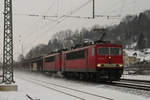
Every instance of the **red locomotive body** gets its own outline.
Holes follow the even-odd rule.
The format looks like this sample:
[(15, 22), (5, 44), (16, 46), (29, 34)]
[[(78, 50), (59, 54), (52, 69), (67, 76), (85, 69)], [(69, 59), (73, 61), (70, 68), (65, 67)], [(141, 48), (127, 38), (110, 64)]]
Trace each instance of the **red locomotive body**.
[(96, 66), (95, 57), (93, 53), (96, 51), (94, 51), (95, 45), (90, 45), (92, 46), (81, 47), (83, 48), (74, 49), (70, 51), (67, 51), (62, 54), (62, 70), (65, 72), (95, 72), (95, 64)]
[(100, 44), (95, 44), (78, 48), (66, 51), (62, 51), (61, 53), (57, 53), (51, 54), (43, 58), (43, 71), (50, 72), (56, 72), (61, 71), (64, 75), (66, 77), (70, 77), (83, 78), (90, 79), (88, 78), (95, 79), (93, 78), (99, 79), (118, 80), (119, 80), (123, 72), (123, 50), (121, 45), (109, 43), (98, 43)]
[(119, 80), (123, 72), (123, 49), (121, 45), (113, 44), (101, 44), (97, 45), (95, 49), (96, 51), (96, 68), (99, 73), (97, 75), (101, 77), (102, 78), (108, 78), (114, 80)]
[(56, 72), (60, 70), (61, 66), (61, 54), (59, 53), (54, 53), (56, 54), (51, 54), (43, 58), (43, 71), (48, 72)]
[(92, 77), (108, 79), (113, 80), (119, 80), (123, 71), (123, 57), (122, 46), (120, 45), (109, 43), (105, 43), (101, 44), (96, 44), (80, 48), (74, 49), (69, 51), (63, 52), (62, 57), (62, 70), (64, 73), (64, 75), (68, 76), (69, 73), (79, 76), (86, 76), (87, 78)]
[[(96, 59), (97, 65), (99, 66), (96, 66), (101, 68), (105, 67), (103, 68), (107, 67), (105, 68), (109, 67), (107, 68), (114, 67), (120, 67), (118, 68), (122, 67), (123, 63), (123, 54), (122, 47), (121, 45), (111, 44), (99, 44), (101, 45), (97, 45), (96, 48)], [(102, 64), (100, 65), (97, 64)], [(109, 64), (108, 66), (106, 65)], [(115, 64), (117, 65), (114, 65)]]

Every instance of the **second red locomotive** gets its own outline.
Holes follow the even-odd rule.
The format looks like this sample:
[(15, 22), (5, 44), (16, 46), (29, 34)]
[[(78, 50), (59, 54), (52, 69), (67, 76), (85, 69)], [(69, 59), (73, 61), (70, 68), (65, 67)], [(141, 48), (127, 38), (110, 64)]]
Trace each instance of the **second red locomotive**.
[(118, 80), (119, 80), (123, 72), (123, 48), (121, 45), (109, 43), (98, 43), (90, 45), (89, 45), (82, 47), (56, 53), (48, 55), (43, 58), (43, 70), (47, 72), (59, 72), (59, 71), (63, 73), (65, 77), (72, 77), (86, 79), (103, 79), (111, 81)]

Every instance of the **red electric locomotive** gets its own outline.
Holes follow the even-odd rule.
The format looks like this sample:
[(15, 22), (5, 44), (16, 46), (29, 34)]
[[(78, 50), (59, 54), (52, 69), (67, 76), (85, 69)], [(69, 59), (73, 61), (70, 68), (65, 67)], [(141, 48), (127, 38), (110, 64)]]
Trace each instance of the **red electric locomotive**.
[(51, 54), (47, 56), (43, 57), (43, 71), (46, 72), (58, 72), (61, 68), (61, 54), (59, 53), (53, 53), (55, 54)]
[(119, 80), (123, 72), (123, 53), (122, 46), (120, 45), (109, 43), (98, 43), (100, 44), (96, 44), (87, 46), (80, 48), (75, 49), (68, 51), (63, 52), (62, 55), (62, 70), (65, 76), (67, 77), (71, 76), (79, 78), (83, 78), (90, 79), (88, 78), (96, 79), (100, 79), (115, 80)]
[(96, 67), (97, 73), (98, 71), (97, 77), (108, 78), (110, 80), (119, 80), (123, 72), (123, 47), (120, 45), (114, 44), (108, 43), (110, 44), (97, 44), (95, 49), (96, 51)]
[(121, 45), (104, 42), (96, 43), (94, 44), (81, 47), (73, 49), (67, 51), (63, 51), (60, 53), (54, 53), (47, 56), (43, 58), (43, 71), (48, 72), (56, 72), (61, 71), (64, 75), (66, 77), (73, 77), (85, 79), (98, 79), (103, 80), (103, 79), (111, 81), (115, 80), (119, 80), (123, 72), (123, 49)]

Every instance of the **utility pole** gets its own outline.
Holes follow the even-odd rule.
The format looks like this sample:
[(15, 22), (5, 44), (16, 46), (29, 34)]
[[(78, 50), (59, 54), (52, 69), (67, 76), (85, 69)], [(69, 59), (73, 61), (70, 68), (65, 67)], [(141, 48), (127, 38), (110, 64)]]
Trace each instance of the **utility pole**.
[(3, 55), (3, 78), (2, 82), (6, 84), (10, 84), (14, 83), (13, 72), (13, 29), (12, 25), (13, 27), (12, 22), (12, 0), (4, 0), (4, 40)]
[(95, 0), (93, 0), (93, 20), (95, 17)]
[(23, 40), (21, 35), (19, 35), (19, 39), (20, 37), (19, 41), (21, 44), (21, 53), (23, 56), (24, 52), (23, 47), (24, 49), (23, 44)]

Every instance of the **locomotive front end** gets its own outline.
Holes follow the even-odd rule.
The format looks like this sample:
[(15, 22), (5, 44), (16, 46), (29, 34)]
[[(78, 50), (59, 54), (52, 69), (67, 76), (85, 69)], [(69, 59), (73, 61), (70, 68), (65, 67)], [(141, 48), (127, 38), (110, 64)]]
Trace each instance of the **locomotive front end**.
[(99, 77), (106, 78), (113, 80), (119, 80), (123, 72), (123, 50), (121, 45), (113, 44), (99, 44), (101, 45), (97, 45), (96, 48), (96, 66), (98, 74)]

